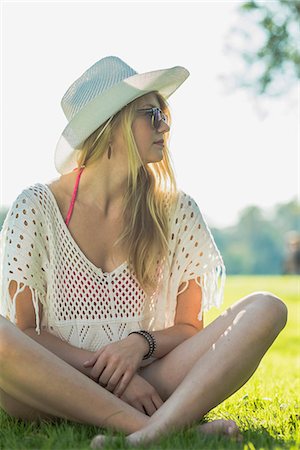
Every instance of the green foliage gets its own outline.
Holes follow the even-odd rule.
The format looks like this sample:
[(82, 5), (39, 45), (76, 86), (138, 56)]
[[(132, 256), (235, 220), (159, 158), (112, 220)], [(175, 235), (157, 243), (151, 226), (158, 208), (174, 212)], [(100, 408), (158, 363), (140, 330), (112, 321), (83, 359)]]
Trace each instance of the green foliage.
[[(252, 0), (242, 3), (238, 9), (241, 15), (241, 19), (247, 18), (249, 20), (241, 26), (232, 28), (230, 41), (234, 41), (237, 36), (242, 39), (244, 44), (239, 48), (229, 45), (228, 50), (241, 56), (246, 64), (245, 72), (234, 77), (234, 85), (253, 90), (259, 95), (281, 95), (289, 91), (297, 82), (300, 77), (300, 29), (299, 25), (300, 17), (300, 0), (276, 0), (261, 2)], [(260, 45), (254, 48), (253, 43), (261, 32), (264, 37)]]
[[(151, 450), (264, 450), (294, 450), (299, 449), (300, 439), (299, 425), (300, 411), (299, 394), (300, 390), (297, 360), (299, 353), (299, 284), (297, 276), (269, 276), (265, 277), (255, 276), (235, 276), (228, 277), (225, 290), (225, 302), (220, 309), (214, 308), (205, 315), (205, 327), (209, 324), (233, 303), (251, 292), (262, 290), (270, 291), (284, 300), (288, 307), (289, 315), (287, 325), (263, 358), (257, 370), (248, 382), (238, 391), (206, 415), (205, 421), (223, 418), (235, 420), (243, 433), (243, 442), (237, 442), (232, 439), (216, 436), (204, 437), (193, 427), (174, 432), (149, 447), (137, 447), (137, 450), (144, 448)], [(61, 420), (51, 424), (45, 422), (40, 424), (26, 423), (11, 418), (0, 411), (0, 450), (27, 450), (31, 449), (46, 450), (86, 450), (90, 449), (90, 440), (98, 433), (112, 434), (94, 426), (76, 424)], [(123, 433), (117, 433), (118, 441), (104, 447), (111, 450), (134, 447), (125, 446)]]
[(287, 255), (286, 238), (288, 232), (292, 230), (297, 231), (300, 235), (300, 204), (295, 200), (285, 204), (280, 204), (275, 207), (272, 215), (268, 217), (263, 210), (256, 206), (249, 206), (242, 211), (238, 222), (235, 226), (222, 229), (211, 229), (217, 245), (223, 257), (227, 270), (227, 274), (281, 274), (284, 270), (284, 263)]

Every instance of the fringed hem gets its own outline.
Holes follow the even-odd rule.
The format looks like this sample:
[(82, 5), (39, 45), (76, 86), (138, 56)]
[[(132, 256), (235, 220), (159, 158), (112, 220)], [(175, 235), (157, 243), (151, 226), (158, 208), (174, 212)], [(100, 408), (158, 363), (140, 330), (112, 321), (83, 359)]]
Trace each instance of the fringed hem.
[[(43, 295), (38, 291), (32, 287), (26, 285), (22, 282), (14, 280), (9, 280), (7, 284), (7, 288), (1, 300), (1, 314), (13, 323), (16, 324), (16, 304), (17, 296), (24, 291), (26, 287), (30, 288), (32, 301), (35, 313), (36, 326), (35, 330), (39, 336), (40, 332), (40, 328), (39, 307), (39, 303), (43, 303), (42, 302)], [(10, 281), (15, 281), (17, 284), (17, 288), (12, 299), (9, 293), (9, 287)]]
[[(214, 306), (219, 308), (221, 305), (224, 297), (224, 293), (226, 277), (226, 270), (224, 265), (218, 265), (217, 267), (210, 271), (203, 274), (199, 275), (194, 278), (196, 282), (202, 289), (202, 296), (201, 307), (199, 313), (197, 317), (200, 322), (203, 317), (203, 312), (207, 311)], [(178, 294), (182, 293), (188, 288), (189, 280), (184, 281), (185, 285)], [(220, 284), (218, 282), (221, 275)]]

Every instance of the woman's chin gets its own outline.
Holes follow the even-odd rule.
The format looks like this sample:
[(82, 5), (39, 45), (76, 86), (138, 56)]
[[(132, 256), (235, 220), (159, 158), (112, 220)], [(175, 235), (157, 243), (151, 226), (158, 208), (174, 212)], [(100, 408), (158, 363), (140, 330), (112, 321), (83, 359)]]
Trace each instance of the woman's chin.
[(164, 155), (163, 154), (163, 148), (159, 148), (154, 151), (149, 152), (146, 159), (145, 164), (156, 163), (162, 161)]
[(161, 161), (163, 158), (163, 147), (159, 149), (158, 150), (157, 152), (156, 150), (156, 161)]

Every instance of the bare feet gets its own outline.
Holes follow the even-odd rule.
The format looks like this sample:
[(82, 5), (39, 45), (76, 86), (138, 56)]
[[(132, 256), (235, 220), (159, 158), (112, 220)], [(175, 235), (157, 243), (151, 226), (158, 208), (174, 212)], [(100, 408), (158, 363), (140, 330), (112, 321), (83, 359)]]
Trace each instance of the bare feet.
[[(202, 434), (213, 435), (221, 435), (230, 437), (240, 441), (243, 439), (239, 429), (236, 423), (232, 420), (219, 419), (219, 420), (212, 421), (207, 423), (196, 426), (196, 431)], [(158, 425), (151, 424), (136, 432), (126, 437), (126, 441), (130, 443), (133, 446), (137, 446), (140, 444), (145, 445), (156, 441), (162, 436), (171, 431), (176, 431), (174, 427)]]
[[(96, 449), (103, 448), (105, 444), (105, 443), (109, 438), (105, 435), (99, 434), (94, 437), (90, 445), (92, 449)], [(111, 443), (112, 441), (117, 440), (117, 438), (111, 437), (110, 438)]]
[[(196, 429), (198, 431), (202, 434), (209, 435), (221, 435), (231, 437), (236, 439), (240, 441), (243, 439), (239, 429), (236, 423), (232, 420), (219, 419), (213, 421), (202, 424), (197, 426)], [(147, 444), (155, 441), (158, 436), (163, 434), (157, 432), (158, 430), (154, 433), (149, 430), (148, 434), (144, 427), (142, 434), (138, 432), (134, 433), (126, 438), (126, 441), (133, 446), (137, 446), (140, 444)], [(105, 435), (98, 435), (91, 441), (91, 448), (96, 449), (104, 447), (104, 444), (107, 438)], [(117, 439), (112, 437), (112, 440)]]
[(91, 442), (90, 446), (91, 446), (92, 449), (102, 448), (105, 442), (106, 436), (104, 435), (98, 434), (100, 435), (96, 435)]
[(242, 436), (238, 427), (236, 423), (232, 420), (219, 419), (197, 426), (196, 430), (200, 432), (200, 433), (205, 434), (211, 435), (214, 434), (227, 436), (232, 437), (234, 437), (241, 441), (242, 437)]

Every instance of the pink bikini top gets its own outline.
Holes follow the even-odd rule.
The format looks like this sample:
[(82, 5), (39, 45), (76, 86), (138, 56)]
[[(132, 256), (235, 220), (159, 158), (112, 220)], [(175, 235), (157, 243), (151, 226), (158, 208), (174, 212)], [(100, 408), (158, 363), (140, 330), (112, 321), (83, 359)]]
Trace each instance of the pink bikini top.
[(77, 194), (78, 188), (79, 183), (81, 175), (85, 167), (86, 166), (83, 166), (79, 169), (77, 168), (73, 171), (79, 170), (78, 174), (76, 180), (73, 192), (71, 201), (67, 215), (65, 222), (67, 227), (70, 221), (74, 206)]

